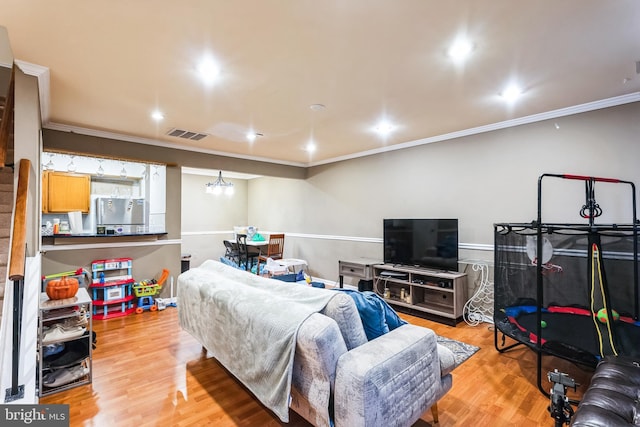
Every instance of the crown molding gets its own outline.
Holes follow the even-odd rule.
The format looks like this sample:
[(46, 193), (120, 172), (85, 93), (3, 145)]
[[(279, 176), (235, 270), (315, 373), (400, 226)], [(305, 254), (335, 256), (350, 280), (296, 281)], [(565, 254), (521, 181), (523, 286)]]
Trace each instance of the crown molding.
[(483, 133), (562, 117), (626, 104), (640, 101), (640, 92), (633, 93), (554, 110), (546, 112), (509, 120), (440, 135), (407, 142), (394, 145), (338, 157), (328, 159), (316, 162), (311, 162), (307, 164), (308, 167), (321, 165), (383, 153), (424, 145), (431, 143), (449, 140)]

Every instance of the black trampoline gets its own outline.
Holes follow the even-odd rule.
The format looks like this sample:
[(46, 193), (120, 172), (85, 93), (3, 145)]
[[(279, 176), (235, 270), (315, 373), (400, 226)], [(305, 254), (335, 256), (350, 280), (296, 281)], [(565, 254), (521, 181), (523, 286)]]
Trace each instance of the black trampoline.
[[(636, 321), (629, 317), (620, 317), (614, 327), (616, 337), (614, 346), (609, 341), (610, 334), (606, 328), (588, 309), (572, 307), (552, 306), (541, 309), (541, 320), (542, 338), (540, 342), (541, 350), (549, 354), (556, 355), (576, 363), (594, 367), (601, 360), (600, 351), (602, 347), (609, 355), (614, 348), (618, 353), (636, 356), (640, 356), (640, 322)], [(537, 325), (538, 325), (537, 306), (508, 306), (498, 326), (500, 330), (518, 341), (529, 345), (535, 349), (538, 342)]]
[[(538, 219), (530, 223), (502, 223), (494, 225), (495, 245), (494, 315), (496, 350), (503, 352), (519, 345), (526, 345), (538, 354), (538, 388), (547, 395), (542, 385), (541, 359), (543, 355), (553, 355), (581, 365), (594, 366), (606, 355), (621, 355), (640, 356), (640, 338), (638, 268), (638, 226), (636, 216), (635, 186), (628, 181), (566, 175), (542, 175), (538, 182)], [(584, 219), (584, 224), (568, 224), (546, 223), (542, 222), (542, 182), (544, 177), (551, 177), (584, 181), (586, 200), (578, 215)], [(632, 191), (633, 214), (629, 224), (594, 224), (602, 211), (595, 201), (595, 185), (599, 182), (630, 185)], [(505, 336), (515, 340), (516, 344), (505, 345)]]

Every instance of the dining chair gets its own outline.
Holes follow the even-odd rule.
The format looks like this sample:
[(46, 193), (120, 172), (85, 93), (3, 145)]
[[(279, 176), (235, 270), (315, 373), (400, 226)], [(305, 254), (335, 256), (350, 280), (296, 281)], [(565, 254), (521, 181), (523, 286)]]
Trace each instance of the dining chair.
[(258, 275), (260, 271), (260, 264), (262, 260), (266, 263), (268, 258), (275, 260), (284, 258), (283, 257), (284, 240), (285, 234), (270, 234), (268, 242), (266, 246), (266, 253), (261, 252), (258, 257), (257, 264), (257, 269), (256, 271)]
[(233, 242), (229, 240), (223, 240), (223, 243), (225, 247), (225, 257), (230, 260), (234, 261), (235, 263), (239, 264), (239, 255), (238, 246), (236, 242)]
[(255, 249), (248, 246), (246, 242), (247, 236), (246, 234), (236, 234), (236, 240), (238, 252), (238, 263), (240, 267), (244, 268), (245, 271), (251, 271), (253, 267), (254, 262), (258, 257), (260, 253), (255, 251)]

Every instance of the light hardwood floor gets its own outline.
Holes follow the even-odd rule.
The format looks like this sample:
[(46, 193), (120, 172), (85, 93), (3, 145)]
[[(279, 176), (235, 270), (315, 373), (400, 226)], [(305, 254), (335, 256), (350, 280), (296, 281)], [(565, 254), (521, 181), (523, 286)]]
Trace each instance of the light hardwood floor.
[[(40, 403), (62, 403), (70, 405), (71, 426), (278, 426), (282, 425), (301, 426), (309, 425), (291, 410), (290, 424), (283, 424), (270, 411), (266, 409), (217, 362), (203, 353), (200, 345), (179, 327), (176, 307), (159, 312), (152, 312), (104, 321), (93, 321), (99, 344), (93, 354), (93, 384), (79, 387), (42, 398)], [(502, 354), (495, 351), (493, 333), (488, 323), (473, 327), (463, 323), (453, 327), (407, 315), (401, 315), (409, 322), (432, 328), (438, 334), (482, 347), (477, 353), (453, 372), (453, 387), (438, 403), (440, 419), (439, 426), (553, 426), (553, 421), (547, 412), (548, 400), (536, 388), (536, 358), (532, 351), (521, 347)], [(546, 356), (543, 365), (543, 373), (555, 368), (568, 373), (578, 382), (584, 384), (571, 397), (579, 398), (588, 384), (591, 373), (562, 360)], [(433, 419), (429, 410), (413, 427), (433, 426)], [(548, 384), (546, 374), (542, 384)]]

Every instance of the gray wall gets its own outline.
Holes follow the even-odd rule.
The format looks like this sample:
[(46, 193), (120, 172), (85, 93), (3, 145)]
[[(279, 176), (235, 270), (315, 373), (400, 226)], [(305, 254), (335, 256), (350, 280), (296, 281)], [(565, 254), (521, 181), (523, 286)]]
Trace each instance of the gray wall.
[[(461, 258), (492, 259), (493, 224), (497, 222), (529, 222), (537, 217), (537, 180), (542, 173), (566, 173), (619, 178), (640, 183), (640, 171), (637, 165), (640, 149), (637, 139), (640, 134), (640, 102), (487, 133), (311, 168), (305, 181), (263, 177), (249, 183), (249, 221), (266, 229), (281, 230), (287, 233), (286, 256), (306, 258), (314, 274), (330, 279), (337, 278), (338, 259), (362, 256), (382, 258), (382, 219), (394, 217), (432, 218), (439, 217), (459, 217), (461, 252)], [(584, 222), (577, 214), (584, 203), (584, 182), (548, 179), (543, 182), (543, 218), (550, 222)], [(597, 184), (596, 199), (605, 212), (600, 222), (631, 222), (631, 193), (628, 186)]]
[(6, 27), (0, 25), (0, 96), (7, 97), (10, 86), (12, 69), (14, 60)]
[(225, 253), (222, 239), (233, 239), (233, 226), (240, 226), (247, 225), (248, 180), (232, 179), (222, 176), (226, 181), (234, 184), (234, 193), (231, 197), (224, 194), (214, 195), (205, 193), (205, 184), (215, 180), (217, 176), (207, 176), (183, 173), (181, 202), (182, 210), (182, 244), (183, 252), (191, 254), (191, 266), (197, 266), (207, 259), (217, 259)]
[[(16, 67), (15, 78), (14, 136), (14, 161), (18, 164), (21, 159), (27, 159), (31, 161), (29, 185), (29, 195), (27, 201), (27, 256), (32, 257), (40, 250), (40, 234), (39, 230), (41, 206), (40, 186), (40, 163), (41, 141), (38, 85), (37, 78), (25, 74)], [(14, 176), (17, 184), (18, 173)]]
[(179, 167), (184, 166), (198, 168), (233, 171), (266, 176), (282, 176), (292, 178), (305, 178), (305, 169), (299, 167), (275, 164), (266, 162), (240, 159), (198, 152), (179, 150), (170, 148), (85, 135), (46, 129), (43, 131), (45, 148), (85, 154), (99, 154), (133, 160), (144, 161), (153, 161)]

